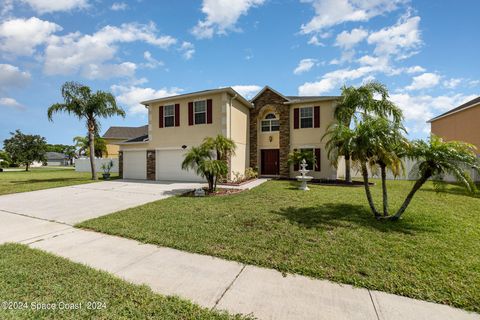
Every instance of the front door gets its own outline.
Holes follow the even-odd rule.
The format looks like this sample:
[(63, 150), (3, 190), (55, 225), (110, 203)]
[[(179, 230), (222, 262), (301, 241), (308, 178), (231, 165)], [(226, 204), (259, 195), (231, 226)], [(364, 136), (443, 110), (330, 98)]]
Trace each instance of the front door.
[(279, 149), (264, 149), (266, 150), (261, 150), (261, 174), (264, 175), (278, 175), (279, 173)]

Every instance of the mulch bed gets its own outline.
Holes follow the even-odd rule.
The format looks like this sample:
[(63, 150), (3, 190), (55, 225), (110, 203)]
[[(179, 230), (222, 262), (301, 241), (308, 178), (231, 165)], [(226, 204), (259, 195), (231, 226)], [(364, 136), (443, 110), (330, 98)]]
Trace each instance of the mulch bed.
[[(246, 190), (240, 189), (216, 188), (218, 189), (214, 192), (210, 193), (208, 193), (207, 188), (203, 188), (205, 191), (205, 197), (216, 196), (226, 196), (243, 192)], [(195, 190), (193, 190), (182, 194), (182, 196), (187, 197), (195, 197), (194, 192), (195, 194)]]
[(226, 186), (241, 186), (251, 182), (257, 180), (257, 178), (253, 178), (253, 179), (246, 180), (239, 183), (233, 182), (222, 182), (221, 185)]

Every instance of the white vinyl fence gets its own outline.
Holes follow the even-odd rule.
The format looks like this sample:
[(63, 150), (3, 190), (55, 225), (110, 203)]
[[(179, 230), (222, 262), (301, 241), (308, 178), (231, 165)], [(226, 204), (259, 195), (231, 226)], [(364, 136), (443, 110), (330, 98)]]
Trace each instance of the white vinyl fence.
[[(404, 161), (405, 169), (405, 174), (395, 178), (389, 169), (387, 172), (387, 179), (391, 180), (395, 179), (400, 180), (407, 180), (416, 179), (415, 177), (411, 178), (410, 174), (416, 162), (416, 161), (405, 159)], [(345, 176), (345, 163), (343, 159), (340, 159), (338, 166), (337, 177), (343, 179)], [(473, 181), (480, 182), (480, 175), (474, 170), (469, 168), (470, 174), (473, 180)], [(361, 172), (352, 167), (351, 174), (353, 178), (362, 178)], [(454, 182), (456, 181), (453, 176), (448, 175), (444, 177), (444, 181), (450, 182)], [(372, 177), (370, 170), (369, 171), (369, 176)], [(379, 176), (374, 176), (375, 178), (379, 178)], [(380, 172), (377, 173), (380, 174)]]
[[(109, 161), (113, 161), (113, 166), (111, 170), (109, 171), (112, 173), (118, 173), (118, 159), (116, 158), (96, 158), (95, 161), (96, 168), (97, 172), (103, 172), (101, 167), (104, 163), (108, 163)], [(80, 158), (75, 160), (75, 171), (80, 172), (90, 172), (91, 170), (90, 159), (88, 158)]]

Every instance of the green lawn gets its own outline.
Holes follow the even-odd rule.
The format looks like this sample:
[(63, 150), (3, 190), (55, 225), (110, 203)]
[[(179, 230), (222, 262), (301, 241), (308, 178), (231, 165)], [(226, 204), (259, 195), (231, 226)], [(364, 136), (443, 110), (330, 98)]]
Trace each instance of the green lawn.
[[(38, 250), (31, 249), (25, 246), (16, 244), (0, 245), (0, 295), (1, 299), (0, 314), (0, 319), (176, 319), (241, 319), (240, 316), (231, 316), (225, 313), (216, 312), (201, 308), (187, 301), (174, 297), (167, 297), (155, 294), (148, 287), (133, 285), (119, 279), (104, 272), (97, 271), (83, 265), (74, 263)], [(38, 306), (57, 303), (57, 310), (38, 310)], [(62, 306), (76, 304), (77, 310), (59, 310)], [(96, 305), (89, 302), (100, 302), (99, 310), (89, 309)], [(10, 311), (8, 306), (18, 308)], [(9, 305), (8, 302), (17, 302)]]
[[(363, 187), (311, 186), (310, 192), (302, 192), (290, 181), (270, 181), (250, 191), (226, 197), (195, 198), (178, 196), (84, 222), (80, 226), (141, 241), (277, 269), (281, 271), (306, 275), (441, 303), (480, 312), (480, 198), (464, 195), (458, 187), (450, 186), (441, 195), (434, 192), (431, 184), (427, 184), (413, 200), (403, 219), (397, 222), (374, 220), (367, 207)], [(391, 207), (398, 207), (412, 185), (409, 181), (389, 182)], [(374, 197), (379, 200), (381, 187), (377, 184), (373, 189)]]
[(74, 168), (62, 168), (42, 167), (40, 168), (32, 168), (29, 172), (23, 171), (0, 172), (0, 195), (38, 190), (73, 185), (88, 183), (92, 182), (90, 173), (85, 173), (75, 172)]

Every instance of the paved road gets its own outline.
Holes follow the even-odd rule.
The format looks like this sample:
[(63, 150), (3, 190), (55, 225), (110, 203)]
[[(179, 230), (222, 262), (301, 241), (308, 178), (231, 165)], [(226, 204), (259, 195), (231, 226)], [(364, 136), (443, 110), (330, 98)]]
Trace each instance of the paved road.
[[(316, 319), (418, 320), (442, 319), (480, 320), (480, 315), (438, 304), (431, 303), (379, 292), (296, 275), (283, 275), (277, 271), (168, 248), (145, 244), (132, 240), (74, 228), (70, 224), (125, 208), (166, 197), (193, 185), (179, 184), (155, 184), (120, 181), (38, 191), (16, 195), (0, 196), (0, 243), (19, 242), (113, 274), (133, 283), (149, 285), (154, 291), (166, 295), (176, 295), (193, 301), (204, 307), (225, 310), (231, 313), (252, 314), (261, 319)], [(111, 205), (97, 203), (104, 202)]]

